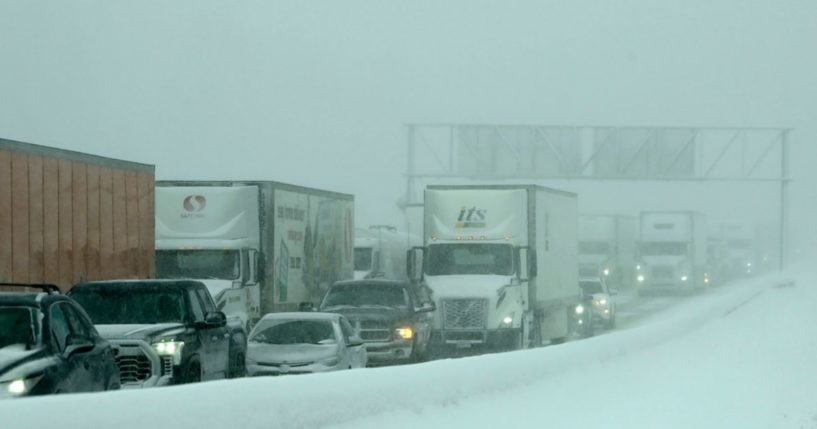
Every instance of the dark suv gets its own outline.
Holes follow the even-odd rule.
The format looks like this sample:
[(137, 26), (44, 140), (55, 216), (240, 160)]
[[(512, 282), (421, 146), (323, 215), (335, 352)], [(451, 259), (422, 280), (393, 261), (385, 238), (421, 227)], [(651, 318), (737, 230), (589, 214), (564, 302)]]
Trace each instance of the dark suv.
[(110, 345), (97, 332), (84, 310), (73, 300), (61, 294), (55, 285), (47, 285), (0, 283), (0, 398), (4, 398), (59, 393), (100, 391), (120, 388), (119, 374)]
[(410, 283), (390, 280), (354, 280), (335, 283), (326, 293), (320, 305), (320, 311), (339, 313), (345, 316), (355, 327), (364, 343), (370, 363), (400, 362), (421, 360), (425, 354), (430, 336), (432, 319), (430, 313), (436, 309), (433, 302), (421, 303), (415, 289)]

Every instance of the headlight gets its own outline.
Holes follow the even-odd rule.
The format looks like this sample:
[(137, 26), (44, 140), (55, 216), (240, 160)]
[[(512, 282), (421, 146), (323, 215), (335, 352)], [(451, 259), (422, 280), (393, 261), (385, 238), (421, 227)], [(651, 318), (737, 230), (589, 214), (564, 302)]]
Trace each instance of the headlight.
[(604, 268), (603, 272), (604, 276), (609, 276), (610, 272), (610, 269), (608, 268)]
[(603, 298), (602, 299), (594, 300), (593, 302), (594, 304), (599, 306), (603, 306), (607, 304), (607, 300)]
[(318, 361), (318, 363), (325, 366), (329, 366), (329, 367), (337, 365), (339, 362), (339, 358), (336, 356), (332, 356), (334, 357), (327, 358), (320, 361)]
[(578, 304), (575, 309), (575, 313), (579, 315), (583, 314), (585, 310), (583, 305), (582, 304)]
[(636, 270), (641, 270), (642, 268), (643, 267), (639, 264), (640, 265), (636, 265)]
[(683, 276), (681, 276), (681, 280), (682, 282), (686, 282), (688, 279), (689, 278), (685, 275)]
[(41, 379), (43, 375), (36, 375), (38, 376), (24, 378), (20, 378), (5, 382), (0, 382), (0, 398), (5, 397), (17, 397), (22, 396), (29, 392)]
[(513, 318), (511, 316), (507, 316), (503, 318), (503, 322), (505, 325), (509, 325), (513, 322)]
[(747, 267), (751, 267), (752, 265), (752, 263), (751, 262), (747, 262), (746, 265)]
[(163, 340), (152, 344), (152, 346), (159, 356), (171, 356), (173, 360), (174, 365), (178, 365), (182, 363), (181, 362), (182, 350), (184, 346), (184, 342), (178, 341), (167, 341)]
[(637, 277), (637, 281), (640, 282), (644, 282), (645, 278), (643, 275), (638, 275)]
[(401, 327), (403, 328), (398, 328), (394, 331), (398, 337), (399, 338), (409, 340), (407, 339), (412, 339), (414, 335), (414, 333), (411, 327)]

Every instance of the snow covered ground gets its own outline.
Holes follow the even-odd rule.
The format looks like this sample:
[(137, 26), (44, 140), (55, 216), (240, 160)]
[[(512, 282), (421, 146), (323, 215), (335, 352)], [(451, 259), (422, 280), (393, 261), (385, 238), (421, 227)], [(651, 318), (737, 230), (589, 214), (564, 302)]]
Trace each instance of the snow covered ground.
[(817, 428), (817, 295), (817, 284), (811, 271), (802, 270), (785, 277), (797, 279), (794, 287), (781, 287), (780, 277), (760, 278), (716, 289), (651, 315), (647, 322), (586, 340), (527, 351), (436, 361), (419, 365), (365, 369), (332, 374), (236, 380), (150, 390), (18, 400), (0, 402), (0, 428), (113, 428), (118, 429), (168, 427), (175, 429), (244, 428), (437, 428), (501, 428), (515, 426), (573, 428), (708, 428)]

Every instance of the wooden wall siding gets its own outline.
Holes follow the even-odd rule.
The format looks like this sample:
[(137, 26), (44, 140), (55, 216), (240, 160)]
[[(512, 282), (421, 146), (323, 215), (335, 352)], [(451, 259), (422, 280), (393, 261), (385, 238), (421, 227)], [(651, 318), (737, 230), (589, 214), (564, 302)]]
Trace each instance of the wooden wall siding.
[(123, 170), (10, 150), (0, 150), (0, 281), (57, 283), (65, 291), (80, 280), (95, 280), (119, 278), (151, 277), (154, 273), (154, 178), (150, 172)]

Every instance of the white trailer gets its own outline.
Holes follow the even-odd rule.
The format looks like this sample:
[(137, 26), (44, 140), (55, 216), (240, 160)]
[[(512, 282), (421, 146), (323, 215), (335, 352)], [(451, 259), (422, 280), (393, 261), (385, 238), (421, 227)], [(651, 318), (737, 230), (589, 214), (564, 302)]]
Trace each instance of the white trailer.
[(638, 249), (639, 260), (637, 278), (640, 287), (639, 292), (662, 290), (667, 291), (690, 292), (707, 284), (708, 274), (706, 270), (707, 260), (707, 226), (705, 217), (701, 214), (693, 212), (642, 212), (640, 219), (640, 233)]
[(353, 268), (353, 196), (267, 181), (158, 181), (156, 188), (156, 270), (158, 278), (189, 278), (203, 281), (210, 291), (219, 309), (228, 314), (240, 317), (245, 324), (251, 325), (268, 312), (297, 310), (300, 304), (306, 302), (317, 304), (328, 286), (337, 281), (351, 279)]
[(579, 271), (580, 277), (604, 277), (608, 286), (612, 288), (632, 288), (635, 281), (635, 246), (637, 230), (635, 218), (630, 216), (614, 215), (582, 215), (579, 219), (578, 245)]
[(755, 229), (750, 222), (733, 221), (723, 223), (723, 232), (726, 240), (728, 251), (728, 264), (730, 276), (736, 278), (751, 276), (757, 272), (758, 266), (756, 258), (755, 243)]
[(406, 253), (413, 247), (420, 246), (422, 242), (419, 237), (398, 231), (395, 227), (386, 225), (373, 225), (366, 229), (359, 228), (355, 230), (354, 260), (354, 279), (369, 279), (374, 278), (398, 280), (408, 280), (406, 261)]
[(429, 186), (425, 191), (423, 251), (412, 251), (410, 272), (416, 281), (424, 271), (424, 281), (437, 307), (434, 318), (432, 345), (466, 347), (481, 345), (503, 348), (532, 347), (547, 341), (554, 343), (562, 341), (568, 334), (569, 320), (582, 299), (578, 281), (577, 248), (577, 198), (574, 194), (532, 185), (475, 186)]

